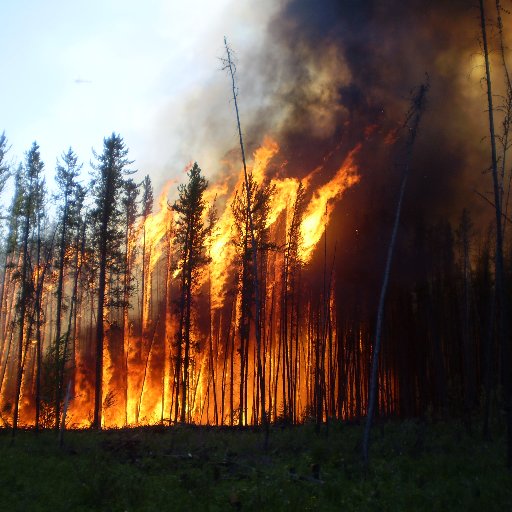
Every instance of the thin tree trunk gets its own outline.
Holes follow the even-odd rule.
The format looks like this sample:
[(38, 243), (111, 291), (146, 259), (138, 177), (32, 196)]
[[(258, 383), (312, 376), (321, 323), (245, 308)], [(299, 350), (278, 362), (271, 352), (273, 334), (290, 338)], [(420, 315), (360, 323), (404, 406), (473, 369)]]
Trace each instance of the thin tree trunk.
[(139, 421), (142, 404), (142, 400), (149, 367), (149, 363), (152, 350), (159, 322), (159, 317), (155, 324), (155, 325), (151, 339), (149, 348), (144, 367), (143, 379), (139, 396), (137, 411), (137, 422)]
[(109, 221), (109, 217), (107, 209), (111, 206), (104, 205), (103, 208), (102, 222), (100, 234), (100, 256), (98, 290), (97, 316), (96, 321), (96, 355), (95, 378), (95, 399), (93, 425), (95, 429), (101, 430), (102, 424), (103, 376), (104, 326), (104, 316), (106, 289), (107, 242), (107, 232)]
[(62, 448), (64, 444), (64, 436), (66, 417), (69, 403), (70, 399), (71, 385), (71, 381), (68, 382), (67, 390), (65, 398), (63, 410), (59, 433), (59, 446)]
[(44, 276), (40, 276), (41, 254), (41, 219), (38, 211), (37, 218), (37, 293), (35, 301), (36, 319), (36, 390), (35, 397), (36, 401), (35, 426), (35, 430), (39, 429), (40, 398), (41, 376), (41, 313)]
[(511, 363), (511, 356), (510, 341), (508, 337), (508, 327), (507, 323), (508, 307), (505, 290), (504, 275), (503, 246), (502, 216), (500, 196), (500, 189), (497, 164), (497, 158), (494, 121), (494, 113), (489, 56), (486, 27), (486, 20), (483, 0), (480, 0), (480, 16), (486, 75), (488, 108), (491, 149), (492, 172), (496, 219), (496, 255), (495, 262), (498, 324), (498, 336), (502, 351), (502, 375), (504, 387), (505, 405), (507, 428), (507, 467), (512, 469), (512, 378), (510, 369)]
[(383, 281), (380, 293), (377, 316), (375, 335), (375, 342), (373, 350), (367, 415), (362, 446), (362, 455), (365, 466), (368, 466), (369, 456), (369, 444), (370, 432), (376, 404), (377, 395), (378, 377), (379, 355), (381, 347), (382, 325), (383, 325), (384, 309), (394, 250), (396, 242), (403, 200), (408, 176), (409, 172), (413, 146), (417, 135), (419, 125), (424, 108), (425, 102), (425, 97), (429, 87), (428, 82), (421, 85), (416, 95), (413, 100), (409, 118), (413, 116), (412, 125), (410, 128), (406, 159), (395, 215), (394, 223), (387, 255), (386, 264), (383, 277)]
[(62, 221), (59, 254), (59, 262), (58, 277), (56, 297), (56, 313), (55, 336), (55, 414), (55, 430), (59, 430), (60, 418), (60, 411), (62, 396), (60, 372), (61, 364), (61, 322), (63, 293), (64, 271), (65, 261), (66, 237), (68, 210), (68, 198), (67, 192), (64, 201), (64, 208)]
[[(75, 261), (74, 259), (75, 270), (73, 282), (73, 286), (70, 304), (70, 309), (68, 317), (68, 324), (64, 340), (63, 355), (59, 372), (60, 378), (59, 387), (62, 391), (64, 389), (65, 371), (65, 366), (68, 358), (67, 357), (69, 345), (69, 341), (72, 329), (73, 318), (76, 320), (77, 301), (78, 289), (78, 282), (81, 270), (81, 262), (83, 262), (85, 250), (85, 229), (86, 225), (83, 221), (80, 244), (80, 226), (77, 226), (77, 232), (75, 240)], [(74, 330), (74, 338), (76, 338), (76, 327)], [(71, 382), (71, 379), (68, 384), (68, 389)]]
[[(227, 39), (224, 37), (224, 41), (227, 55), (226, 66), (230, 73), (232, 84), (232, 90), (235, 107), (240, 146), (244, 171), (244, 178), (247, 195), (247, 212), (249, 220), (251, 240), (254, 287), (255, 303), (255, 328), (257, 351), (260, 351), (261, 343), (260, 303), (260, 292), (258, 274), (257, 249), (253, 219), (252, 214), (252, 208), (249, 191), (249, 180), (246, 163), (245, 152), (242, 134), (237, 97), (235, 78), (235, 72), (231, 56), (231, 51), (227, 43)], [(261, 413), (262, 423), (267, 429), (266, 409), (264, 391), (264, 383), (260, 376), (261, 398)], [(262, 361), (258, 361), (259, 376), (263, 375), (260, 368)]]
[(19, 406), (23, 373), (23, 358), (24, 338), (25, 322), (28, 294), (28, 280), (29, 258), (28, 249), (30, 229), (31, 198), (32, 182), (32, 177), (28, 187), (29, 193), (26, 208), (22, 242), (23, 246), (21, 281), (20, 309), (19, 318), (18, 347), (16, 385), (14, 401), (13, 424), (12, 437), (15, 437), (18, 425), (19, 413)]

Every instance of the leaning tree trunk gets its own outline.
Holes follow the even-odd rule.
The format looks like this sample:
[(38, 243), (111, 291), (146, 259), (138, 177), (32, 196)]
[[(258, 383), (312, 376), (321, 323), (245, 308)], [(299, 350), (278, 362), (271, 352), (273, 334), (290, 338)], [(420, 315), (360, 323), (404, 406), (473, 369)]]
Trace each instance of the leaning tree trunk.
[[(250, 228), (252, 261), (253, 269), (255, 304), (255, 331), (256, 337), (257, 353), (261, 355), (261, 334), (260, 311), (260, 291), (258, 275), (257, 252), (257, 248), (250, 196), (249, 181), (248, 173), (246, 163), (245, 152), (242, 134), (237, 97), (237, 90), (235, 80), (235, 69), (231, 55), (231, 51), (227, 43), (227, 38), (224, 39), (227, 57), (225, 60), (225, 69), (229, 69), (232, 85), (232, 92), (234, 101), (242, 160), (244, 171), (244, 178), (247, 196), (247, 212)], [(257, 372), (260, 377), (259, 382), (261, 397), (261, 413), (262, 423), (265, 428), (266, 433), (265, 446), (268, 440), (268, 430), (265, 400), (265, 385), (263, 377), (261, 356), (257, 358)]]
[(486, 18), (483, 0), (480, 0), (480, 17), (486, 74), (487, 94), (491, 151), (492, 174), (496, 220), (496, 253), (495, 257), (496, 307), (498, 323), (498, 337), (502, 352), (502, 375), (504, 391), (507, 428), (507, 467), (512, 469), (512, 398), (511, 354), (510, 341), (508, 337), (508, 331), (507, 316), (508, 312), (506, 295), (504, 285), (503, 241), (501, 199), (498, 171), (494, 117), (492, 88), (486, 26)]
[(395, 215), (394, 223), (388, 250), (386, 262), (380, 294), (378, 306), (374, 345), (371, 370), (368, 408), (362, 447), (362, 453), (364, 464), (367, 465), (369, 458), (369, 444), (370, 432), (376, 404), (377, 396), (378, 372), (379, 355), (382, 341), (382, 329), (385, 303), (389, 279), (400, 219), (402, 206), (407, 180), (409, 173), (413, 146), (417, 135), (419, 125), (424, 108), (426, 94), (429, 86), (427, 82), (419, 87), (418, 92), (414, 98), (408, 115), (407, 122), (412, 118), (412, 124), (410, 128), (409, 137), (407, 144), (407, 150), (406, 161), (401, 184)]

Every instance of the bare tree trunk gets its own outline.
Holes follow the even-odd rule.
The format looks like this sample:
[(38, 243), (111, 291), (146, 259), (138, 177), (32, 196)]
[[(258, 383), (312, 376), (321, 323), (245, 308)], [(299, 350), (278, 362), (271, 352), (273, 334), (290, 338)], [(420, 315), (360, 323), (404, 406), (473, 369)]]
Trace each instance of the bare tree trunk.
[(125, 250), (123, 294), (123, 316), (122, 329), (123, 357), (122, 357), (124, 366), (123, 370), (123, 387), (125, 418), (124, 424), (127, 425), (128, 397), (128, 356), (130, 336), (129, 331), (129, 304), (130, 296), (131, 264), (131, 256), (130, 239), (131, 233), (129, 216), (127, 213), (125, 232)]
[[(41, 252), (41, 232), (40, 217), (38, 213), (37, 220), (37, 293), (35, 303), (36, 325), (36, 403), (35, 426), (35, 430), (39, 429), (40, 397), (41, 369), (40, 365), (41, 361), (41, 300), (44, 277), (40, 276)], [(42, 285), (39, 287), (40, 280)]]
[[(4, 306), (3, 308), (5, 293), (5, 287), (7, 279), (8, 268), (9, 262), (9, 254), (6, 250), (4, 265), (3, 264), (2, 281), (0, 287), (0, 332), (3, 332), (4, 320), (6, 317), (6, 311), (4, 314)], [(10, 238), (10, 233), (7, 237)], [(3, 351), (3, 345), (2, 348)]]
[[(75, 257), (74, 261), (75, 269), (73, 281), (73, 286), (70, 303), (70, 308), (68, 318), (67, 330), (64, 338), (63, 355), (59, 371), (60, 380), (59, 385), (60, 390), (64, 390), (65, 368), (69, 346), (69, 340), (71, 335), (73, 319), (76, 319), (78, 288), (78, 284), (82, 263), (84, 259), (86, 236), (85, 228), (87, 223), (83, 222), (81, 227), (79, 224), (77, 227), (75, 242)], [(74, 338), (76, 338), (76, 325), (74, 331)], [(71, 383), (71, 379), (68, 384), (68, 388)]]
[(59, 430), (60, 418), (60, 413), (62, 389), (60, 388), (61, 382), (60, 373), (61, 363), (60, 359), (61, 355), (61, 322), (63, 295), (64, 272), (65, 262), (66, 238), (68, 211), (68, 198), (67, 192), (64, 201), (64, 208), (62, 220), (59, 253), (59, 261), (58, 278), (56, 296), (56, 313), (55, 336), (55, 399), (55, 430)]
[(230, 426), (233, 426), (234, 422), (234, 363), (235, 333), (236, 311), (236, 296), (233, 301), (232, 323), (233, 323), (231, 336), (230, 357), (230, 388), (229, 392), (230, 410)]
[(99, 430), (102, 426), (103, 375), (104, 319), (104, 311), (106, 291), (106, 276), (107, 254), (107, 236), (108, 218), (106, 213), (104, 213), (102, 221), (101, 233), (99, 275), (97, 312), (96, 325), (96, 354), (95, 377), (95, 399), (94, 410), (93, 427)]
[[(261, 354), (261, 333), (260, 310), (260, 291), (258, 275), (257, 248), (252, 212), (252, 207), (250, 197), (249, 180), (246, 163), (245, 152), (242, 134), (237, 97), (237, 90), (235, 80), (235, 68), (232, 60), (231, 51), (227, 43), (227, 39), (224, 38), (225, 47), (227, 56), (225, 63), (225, 68), (229, 70), (232, 83), (232, 90), (235, 107), (240, 146), (244, 171), (244, 177), (247, 195), (247, 212), (250, 228), (252, 257), (255, 303), (255, 332), (256, 336), (257, 352)], [(265, 390), (261, 368), (261, 359), (258, 357), (257, 366), (257, 371), (260, 376), (261, 402), (261, 412), (262, 424), (267, 428), (265, 397)]]
[(138, 405), (137, 410), (137, 421), (139, 420), (142, 403), (143, 395), (148, 372), (150, 359), (155, 337), (156, 335), (159, 322), (159, 316), (155, 324), (151, 338), (150, 344), (148, 352), (145, 363), (142, 383), (141, 388), (139, 395)]
[(70, 399), (71, 385), (71, 381), (68, 382), (67, 390), (65, 398), (61, 422), (59, 432), (59, 446), (62, 448), (64, 444), (64, 436), (66, 417), (69, 403)]
[(41, 264), (41, 247), (40, 220), (38, 215), (37, 238), (37, 283), (34, 309), (35, 307), (36, 335), (36, 387), (35, 400), (36, 404), (35, 419), (35, 427), (37, 431), (39, 427), (41, 384), (41, 358), (42, 344), (41, 321), (41, 316), (43, 291), (45, 276), (50, 264), (53, 251), (53, 247), (56, 231), (54, 231), (52, 239), (46, 255), (45, 262), (43, 269), (40, 268)]
[(29, 197), (27, 201), (23, 231), (23, 253), (22, 260), (20, 304), (19, 317), (18, 347), (16, 385), (14, 401), (13, 424), (12, 437), (15, 437), (18, 425), (19, 413), (19, 406), (23, 373), (24, 334), (28, 296), (28, 284), (29, 254), (28, 247), (29, 243), (30, 225), (31, 196), (32, 192), (32, 179), (31, 177), (28, 189)]
[[(185, 319), (184, 326), (184, 336), (185, 346), (183, 362), (182, 400), (181, 417), (182, 424), (186, 421), (187, 403), (186, 399), (189, 388), (190, 343), (191, 315), (191, 309), (192, 273), (192, 263), (190, 260), (193, 248), (189, 247), (189, 261), (187, 266), (186, 285)], [(193, 404), (189, 404), (189, 410), (192, 405)], [(190, 235), (190, 244), (192, 239)]]
[[(214, 421), (216, 426), (218, 426), (217, 398), (216, 387), (215, 372), (215, 368), (213, 352), (214, 348), (213, 347), (212, 311), (211, 296), (211, 272), (209, 269), (208, 288), (208, 300), (209, 322), (209, 331), (208, 335), (209, 341), (209, 356), (210, 374), (208, 380), (208, 391), (210, 388), (210, 382), (211, 382), (214, 406)], [(209, 409), (209, 403), (208, 405), (207, 416)]]
[(494, 113), (488, 44), (487, 39), (485, 10), (483, 0), (480, 0), (480, 16), (486, 75), (487, 95), (491, 149), (492, 174), (496, 217), (496, 256), (495, 260), (497, 311), (498, 321), (498, 336), (502, 351), (502, 375), (504, 387), (505, 404), (507, 427), (507, 467), (512, 469), (512, 378), (510, 370), (511, 362), (511, 352), (507, 321), (508, 311), (504, 280), (503, 241), (501, 200), (497, 161), (496, 142), (494, 123)]
[(367, 467), (369, 459), (369, 444), (370, 432), (376, 404), (378, 380), (379, 355), (381, 346), (382, 328), (384, 313), (384, 309), (394, 250), (396, 242), (403, 200), (408, 176), (409, 172), (413, 146), (416, 138), (421, 117), (425, 107), (425, 98), (429, 87), (428, 82), (421, 85), (416, 95), (413, 99), (411, 108), (408, 115), (407, 122), (412, 118), (412, 124), (409, 130), (409, 139), (407, 143), (407, 150), (406, 161), (404, 170), (395, 214), (395, 218), (388, 251), (378, 306), (375, 336), (375, 342), (373, 351), (369, 395), (367, 417), (364, 432), (362, 447), (362, 454), (364, 463)]
[(470, 315), (471, 311), (470, 296), (470, 232), (471, 224), (468, 211), (464, 209), (461, 222), (460, 233), (462, 247), (463, 267), (463, 312), (462, 316), (463, 324), (462, 332), (463, 352), (464, 380), (464, 403), (466, 427), (471, 433), (471, 413), (474, 405), (475, 395), (474, 375), (473, 366), (473, 348), (471, 342), (471, 328)]
[(142, 280), (141, 284), (142, 288), (142, 295), (140, 315), (140, 341), (139, 339), (140, 347), (140, 354), (142, 354), (143, 347), (144, 341), (144, 328), (145, 320), (144, 315), (145, 315), (146, 285), (146, 228), (144, 224), (143, 229), (143, 237), (142, 260)]

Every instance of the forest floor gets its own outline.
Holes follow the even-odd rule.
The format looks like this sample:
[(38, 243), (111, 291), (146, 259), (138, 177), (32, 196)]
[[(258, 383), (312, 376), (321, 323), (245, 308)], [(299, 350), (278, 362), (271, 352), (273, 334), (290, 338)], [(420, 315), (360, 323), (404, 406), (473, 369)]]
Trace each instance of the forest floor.
[(312, 424), (293, 427), (271, 427), (267, 446), (264, 450), (264, 433), (257, 430), (183, 426), (170, 428), (154, 427), (125, 430), (65, 432), (64, 448), (59, 448), (56, 434), (52, 432), (19, 431), (13, 444), (10, 430), (0, 430), (0, 510), (29, 512), (42, 511), (237, 511), (351, 511), (501, 511), (512, 510), (512, 473), (505, 469), (505, 448), (503, 431), (495, 427), (493, 441), (484, 441), (476, 425), (472, 435), (457, 421), (432, 424), (411, 420), (385, 422), (374, 427), (369, 471), (364, 473), (360, 458), (361, 425), (332, 423), (318, 434)]

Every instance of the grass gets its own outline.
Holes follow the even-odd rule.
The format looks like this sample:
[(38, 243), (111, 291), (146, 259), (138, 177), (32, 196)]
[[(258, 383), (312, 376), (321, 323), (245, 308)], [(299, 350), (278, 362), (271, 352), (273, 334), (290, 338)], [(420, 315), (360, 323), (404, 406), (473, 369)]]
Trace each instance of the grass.
[(20, 431), (12, 444), (9, 430), (0, 431), (0, 510), (29, 512), (44, 511), (227, 511), (231, 510), (286, 511), (437, 511), (503, 511), (512, 509), (512, 474), (504, 468), (505, 449), (503, 432), (496, 431), (494, 441), (484, 442), (476, 433), (471, 437), (459, 422), (429, 424), (413, 421), (383, 423), (374, 429), (371, 453), (371, 465), (366, 475), (360, 461), (361, 426), (331, 422), (328, 433), (315, 434), (314, 425), (271, 429), (268, 449), (263, 451), (263, 433), (250, 429), (220, 429), (201, 427), (152, 428), (98, 432), (88, 431), (71, 431), (66, 433), (64, 449), (59, 448), (56, 433)]

